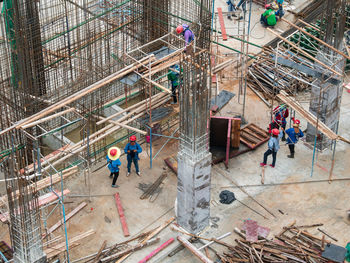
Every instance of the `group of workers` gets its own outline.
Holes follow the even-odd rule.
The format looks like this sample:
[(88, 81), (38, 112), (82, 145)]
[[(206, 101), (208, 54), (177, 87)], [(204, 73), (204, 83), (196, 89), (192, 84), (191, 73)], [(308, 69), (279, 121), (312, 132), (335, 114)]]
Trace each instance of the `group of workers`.
[[(278, 20), (278, 16), (281, 19), (284, 14), (283, 5), (284, 0), (275, 0), (276, 3), (278, 7), (278, 9), (275, 13), (271, 4), (266, 4), (265, 7), (265, 11), (261, 16), (260, 21), (265, 27), (277, 25), (276, 24)], [(231, 16), (236, 17), (238, 16), (234, 13), (242, 8), (243, 12), (246, 12), (246, 4), (247, 0), (237, 0), (239, 1), (237, 5), (235, 5), (235, 0), (227, 0), (226, 2), (228, 6), (228, 13), (227, 17), (231, 20)], [(240, 20), (244, 18), (241, 15), (238, 19)]]
[[(137, 176), (141, 176), (138, 165), (139, 155), (142, 151), (142, 149), (140, 145), (136, 142), (137, 139), (135, 135), (132, 135), (129, 139), (129, 143), (125, 146), (124, 151), (127, 156), (127, 176), (129, 176), (131, 171), (131, 167), (132, 163), (134, 163)], [(119, 186), (116, 183), (119, 176), (119, 167), (121, 166), (121, 162), (119, 158), (121, 154), (121, 150), (117, 147), (111, 147), (108, 151), (106, 158), (107, 160), (108, 167), (110, 171), (110, 178), (114, 178), (113, 179), (111, 187), (116, 188)]]
[(287, 120), (289, 116), (289, 112), (287, 106), (283, 104), (276, 107), (273, 112), (273, 120), (269, 127), (269, 133), (272, 135), (268, 142), (268, 150), (264, 153), (263, 162), (259, 165), (263, 167), (267, 165), (267, 159), (269, 155), (272, 155), (272, 162), (270, 165), (273, 169), (276, 163), (277, 153), (280, 148), (279, 142), (280, 140), (285, 141), (289, 148), (290, 154), (286, 157), (290, 158), (294, 158), (295, 152), (295, 145), (301, 137), (305, 136), (300, 128), (300, 121), (294, 118), (290, 118), (293, 122), (292, 127), (286, 130)]

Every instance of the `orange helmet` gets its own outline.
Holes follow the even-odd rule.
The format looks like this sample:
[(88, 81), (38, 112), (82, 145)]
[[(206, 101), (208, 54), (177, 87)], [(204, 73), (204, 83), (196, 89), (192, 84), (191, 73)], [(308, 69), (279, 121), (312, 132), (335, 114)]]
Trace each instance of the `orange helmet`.
[(275, 128), (275, 129), (272, 130), (272, 134), (275, 135), (279, 135), (279, 130)]
[(180, 25), (176, 28), (176, 32), (179, 34), (183, 32), (183, 27), (184, 26)]
[(136, 139), (137, 139), (135, 135), (132, 135), (130, 138), (131, 143), (132, 142), (136, 141)]

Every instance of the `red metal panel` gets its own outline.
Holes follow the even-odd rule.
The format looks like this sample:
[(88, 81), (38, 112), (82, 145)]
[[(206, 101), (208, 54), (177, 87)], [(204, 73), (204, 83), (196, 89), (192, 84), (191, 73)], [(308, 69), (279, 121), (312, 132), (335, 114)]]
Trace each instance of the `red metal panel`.
[(120, 219), (120, 221), (122, 225), (123, 232), (125, 237), (130, 236), (130, 235), (126, 221), (123, 209), (121, 202), (119, 193), (116, 193), (115, 196), (116, 203), (118, 212)]
[(218, 13), (219, 21), (221, 29), (222, 37), (224, 41), (227, 41), (227, 37), (226, 30), (225, 26), (222, 12), (222, 8), (218, 8)]

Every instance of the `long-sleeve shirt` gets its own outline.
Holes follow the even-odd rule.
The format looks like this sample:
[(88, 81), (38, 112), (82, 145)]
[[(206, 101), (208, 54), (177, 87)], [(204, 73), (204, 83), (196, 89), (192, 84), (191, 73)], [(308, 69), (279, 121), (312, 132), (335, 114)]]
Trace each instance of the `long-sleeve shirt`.
[(115, 160), (111, 160), (108, 156), (108, 154), (106, 157), (108, 165), (108, 167), (111, 173), (114, 173), (119, 171), (119, 166), (121, 165), (121, 161), (119, 159)]
[[(126, 155), (127, 153), (127, 159), (130, 160), (134, 158), (137, 158), (135, 159), (139, 160), (138, 154), (142, 152), (142, 150), (141, 146), (137, 143), (134, 144), (136, 145), (132, 145), (129, 143), (125, 146), (124, 151)], [(136, 152), (133, 151), (136, 150)], [(127, 152), (130, 151), (129, 153)]]
[(195, 37), (194, 33), (190, 30), (188, 25), (184, 24), (181, 26), (183, 27), (183, 31), (182, 33), (184, 37), (185, 43), (186, 41), (186, 46), (191, 43), (194, 39)]
[(283, 131), (281, 130), (277, 138), (275, 137), (270, 137), (269, 141), (268, 142), (268, 148), (273, 151), (276, 152), (280, 149), (279, 140), (280, 142), (280, 140), (283, 136)]
[[(172, 87), (177, 87), (179, 84), (179, 73), (177, 73), (173, 71), (170, 69), (169, 68), (168, 76), (168, 80), (171, 81)], [(180, 69), (178, 65), (175, 65), (174, 69), (178, 71), (180, 71)]]
[(304, 135), (300, 128), (299, 131), (299, 133), (296, 133), (294, 128), (290, 128), (285, 131), (286, 132), (288, 136), (287, 140), (287, 144), (296, 144), (298, 141), (298, 139), (304, 136)]
[(273, 10), (269, 9), (267, 9), (263, 14), (264, 18), (265, 16), (267, 20), (267, 24), (270, 26), (272, 26), (276, 25), (277, 22), (275, 12)]

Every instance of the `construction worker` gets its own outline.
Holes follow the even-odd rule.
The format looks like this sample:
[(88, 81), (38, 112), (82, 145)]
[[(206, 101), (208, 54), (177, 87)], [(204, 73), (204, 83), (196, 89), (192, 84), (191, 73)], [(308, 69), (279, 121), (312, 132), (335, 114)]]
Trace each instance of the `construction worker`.
[(176, 91), (179, 85), (179, 75), (180, 69), (179, 65), (175, 64), (176, 65), (171, 66), (168, 73), (168, 79), (171, 83), (172, 90), (172, 94), (173, 102), (170, 103), (172, 104), (176, 104), (177, 102), (177, 93)]
[(260, 22), (265, 26), (268, 27), (268, 26), (272, 26), (276, 25), (277, 22), (275, 13), (272, 9), (272, 8), (271, 4), (266, 4), (265, 7), (266, 10), (265, 11), (261, 16)]
[(176, 29), (177, 34), (182, 34), (186, 43), (185, 46), (189, 45), (194, 39), (195, 37), (194, 33), (192, 32), (187, 24), (181, 24), (183, 25), (179, 25)]
[[(271, 133), (271, 130), (275, 128), (279, 129), (279, 127), (283, 127), (283, 131), (285, 130), (287, 122), (286, 119), (287, 119), (289, 115), (289, 111), (286, 105), (284, 104), (282, 104), (278, 106), (273, 110), (274, 118), (269, 128), (269, 133)], [(285, 132), (284, 132), (283, 133), (282, 141), (286, 141), (285, 134)]]
[(273, 158), (272, 164), (269, 165), (274, 169), (276, 162), (277, 153), (280, 148), (279, 141), (283, 135), (283, 131), (282, 130), (280, 131), (277, 129), (273, 129), (272, 131), (272, 135), (269, 140), (268, 143), (268, 149), (264, 154), (264, 158), (262, 163), (259, 165), (263, 167), (266, 166), (268, 156), (272, 154), (272, 158)]
[(277, 6), (278, 4), (278, 9), (276, 13), (275, 14), (277, 17), (278, 15), (280, 20), (282, 18), (284, 14), (283, 5), (284, 0), (276, 0)]
[(136, 141), (136, 136), (132, 135), (130, 138), (130, 142), (125, 146), (124, 151), (126, 155), (127, 153), (127, 162), (128, 160), (127, 169), (128, 169), (127, 176), (131, 175), (130, 174), (131, 166), (132, 162), (134, 163), (137, 175), (140, 176), (140, 173), (138, 163), (139, 158), (138, 154), (142, 152), (142, 148), (140, 146)]
[[(228, 12), (233, 12), (236, 11), (242, 6), (243, 11), (246, 12), (246, 0), (240, 0), (237, 6), (235, 6), (234, 1), (235, 0), (227, 0), (227, 2), (226, 2), (228, 6)], [(230, 13), (228, 13), (228, 19), (232, 20), (231, 19), (231, 14)], [(243, 15), (242, 17), (241, 15), (239, 19), (243, 19)], [(237, 17), (234, 13), (233, 15), (232, 13), (232, 16)]]
[(288, 129), (285, 131), (288, 136), (287, 141), (290, 151), (290, 155), (286, 156), (289, 158), (294, 158), (295, 150), (295, 144), (298, 142), (299, 138), (303, 137), (304, 135), (300, 128), (299, 129), (300, 121), (296, 119), (295, 121), (294, 119), (293, 127)]
[(119, 174), (119, 167), (121, 164), (120, 160), (119, 159), (121, 152), (121, 150), (117, 147), (111, 147), (108, 151), (106, 158), (107, 159), (108, 167), (110, 171), (110, 178), (114, 177), (113, 178), (112, 185), (110, 185), (114, 188), (120, 187), (116, 184)]

